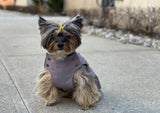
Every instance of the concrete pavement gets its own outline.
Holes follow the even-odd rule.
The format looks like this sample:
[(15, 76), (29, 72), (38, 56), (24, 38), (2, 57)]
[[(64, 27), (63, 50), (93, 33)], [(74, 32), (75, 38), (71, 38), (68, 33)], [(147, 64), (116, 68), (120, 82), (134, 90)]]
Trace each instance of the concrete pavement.
[[(68, 99), (63, 99), (53, 107), (46, 107), (44, 104), (44, 100), (34, 94), (33, 89), (36, 83), (35, 79), (39, 72), (43, 70), (43, 65), (45, 56), (45, 52), (40, 46), (40, 37), (37, 22), (38, 24), (38, 16), (25, 15), (23, 14), (0, 11), (0, 113), (160, 113), (160, 51), (155, 50), (151, 48), (133, 45), (128, 44), (124, 45), (116, 41), (109, 40), (92, 36), (88, 36), (83, 33), (82, 40), (82, 44), (77, 51), (81, 53), (88, 61), (91, 66), (99, 77), (102, 85), (102, 91), (104, 95), (103, 100), (98, 103), (89, 110), (85, 111), (81, 110), (78, 104)], [(45, 17), (59, 22), (68, 20), (68, 17)]]

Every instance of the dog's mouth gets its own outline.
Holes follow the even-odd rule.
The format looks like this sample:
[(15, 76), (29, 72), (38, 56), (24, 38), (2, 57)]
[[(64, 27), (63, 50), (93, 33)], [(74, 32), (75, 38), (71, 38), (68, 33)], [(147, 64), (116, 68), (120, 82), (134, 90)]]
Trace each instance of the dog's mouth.
[(62, 50), (58, 50), (54, 53), (61, 55), (62, 54), (67, 54), (67, 52), (65, 50), (61, 49)]

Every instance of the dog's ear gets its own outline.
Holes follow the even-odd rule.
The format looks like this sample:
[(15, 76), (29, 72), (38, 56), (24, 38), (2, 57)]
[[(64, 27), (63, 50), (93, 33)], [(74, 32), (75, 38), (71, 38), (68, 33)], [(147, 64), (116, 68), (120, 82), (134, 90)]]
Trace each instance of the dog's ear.
[(81, 29), (83, 26), (83, 22), (82, 24), (83, 19), (80, 15), (76, 15), (74, 18), (67, 22), (63, 24), (65, 30), (79, 39), (81, 35), (82, 30)]
[(58, 25), (57, 24), (52, 22), (52, 23), (39, 16), (39, 21), (38, 22), (41, 35), (43, 34), (50, 29), (54, 29), (58, 28)]
[(38, 20), (39, 28), (41, 35), (45, 33), (48, 29), (49, 24), (48, 23), (45, 19), (39, 16), (39, 22)]
[(83, 26), (83, 22), (82, 24), (83, 20), (83, 19), (79, 14), (74, 17), (73, 18), (71, 21), (71, 23), (75, 24), (76, 25), (80, 28), (84, 27)]
[(38, 22), (39, 26), (41, 26), (45, 24), (46, 22), (47, 21), (43, 18), (39, 16), (39, 21)]

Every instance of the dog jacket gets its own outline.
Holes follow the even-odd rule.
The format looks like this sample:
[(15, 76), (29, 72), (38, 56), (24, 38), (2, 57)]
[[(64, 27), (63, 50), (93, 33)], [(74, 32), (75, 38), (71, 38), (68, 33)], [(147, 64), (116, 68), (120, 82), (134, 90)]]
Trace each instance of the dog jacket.
[(70, 92), (74, 90), (74, 86), (73, 81), (74, 75), (77, 70), (83, 66), (81, 65), (86, 65), (87, 67), (87, 72), (92, 76), (95, 78), (95, 83), (98, 89), (102, 88), (101, 87), (100, 83), (97, 76), (96, 75), (89, 66), (86, 60), (78, 53), (75, 52), (65, 58), (64, 60), (56, 60), (47, 53), (46, 52), (46, 57), (44, 65), (45, 68), (50, 72), (51, 76), (51, 80), (53, 85), (58, 88), (63, 89), (61, 90)]

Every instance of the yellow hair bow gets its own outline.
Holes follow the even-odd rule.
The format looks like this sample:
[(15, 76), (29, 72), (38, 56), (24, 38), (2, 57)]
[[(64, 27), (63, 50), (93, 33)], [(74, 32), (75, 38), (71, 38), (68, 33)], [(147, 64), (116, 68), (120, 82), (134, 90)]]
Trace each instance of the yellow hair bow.
[(60, 31), (61, 30), (65, 28), (62, 26), (59, 27)]

